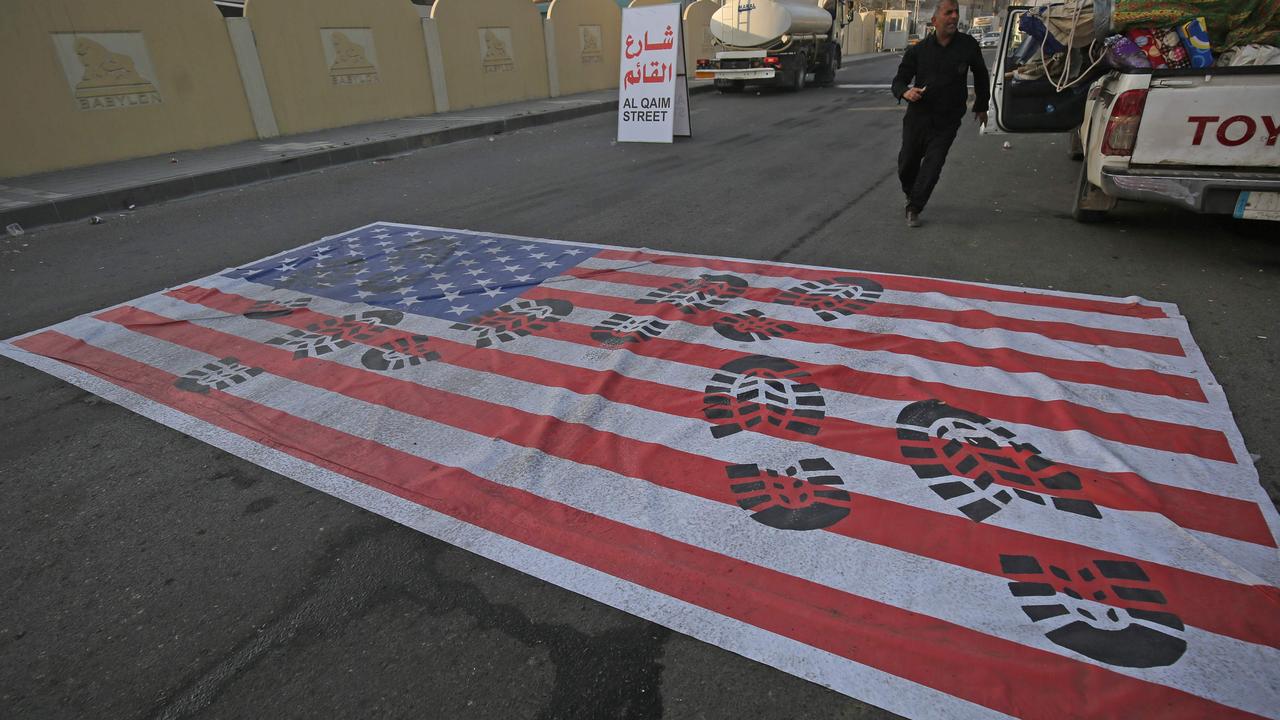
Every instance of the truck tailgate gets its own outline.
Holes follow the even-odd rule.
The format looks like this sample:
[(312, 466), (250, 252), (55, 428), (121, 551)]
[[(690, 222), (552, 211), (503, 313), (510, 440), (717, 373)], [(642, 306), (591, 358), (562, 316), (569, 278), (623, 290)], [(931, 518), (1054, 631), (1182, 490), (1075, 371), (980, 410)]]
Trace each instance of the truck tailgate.
[(1131, 160), (1132, 164), (1233, 167), (1280, 167), (1280, 67), (1214, 69), (1197, 73), (1157, 74), (1152, 78)]

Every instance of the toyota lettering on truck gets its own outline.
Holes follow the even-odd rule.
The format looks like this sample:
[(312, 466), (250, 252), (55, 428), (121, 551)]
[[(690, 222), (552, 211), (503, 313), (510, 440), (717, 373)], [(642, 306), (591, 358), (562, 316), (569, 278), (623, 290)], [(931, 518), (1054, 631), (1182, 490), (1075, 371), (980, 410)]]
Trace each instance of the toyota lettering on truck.
[[(1226, 15), (1209, 13), (1209, 6), (1195, 3), (1139, 10), (1127, 7), (1123, 16), (1108, 3), (1095, 6), (1092, 0), (1075, 0), (1041, 7), (1010, 6), (992, 77), (993, 121), (987, 133), (1070, 132), (1073, 158), (1082, 160), (1073, 201), (1073, 216), (1082, 223), (1099, 221), (1122, 200), (1165, 204), (1200, 213), (1233, 215), (1238, 218), (1280, 221), (1280, 49), (1261, 60), (1244, 58), (1250, 29), (1230, 26)], [(1169, 15), (1201, 9), (1210, 17), (1195, 15), (1171, 21)], [(1141, 10), (1164, 20), (1141, 23)]]

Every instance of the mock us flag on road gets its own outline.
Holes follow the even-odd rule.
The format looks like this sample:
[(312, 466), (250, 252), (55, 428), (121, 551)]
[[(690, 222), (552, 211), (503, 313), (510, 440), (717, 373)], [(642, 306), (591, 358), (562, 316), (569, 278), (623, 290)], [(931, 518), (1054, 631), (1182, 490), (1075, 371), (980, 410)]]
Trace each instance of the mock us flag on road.
[(192, 436), (409, 526), (577, 592), (893, 711), (915, 717), (1280, 717), (1280, 565), (1277, 514), (1261, 488), (1229, 409), (1175, 306), (1153, 302), (378, 223), (11, 340), (3, 352)]

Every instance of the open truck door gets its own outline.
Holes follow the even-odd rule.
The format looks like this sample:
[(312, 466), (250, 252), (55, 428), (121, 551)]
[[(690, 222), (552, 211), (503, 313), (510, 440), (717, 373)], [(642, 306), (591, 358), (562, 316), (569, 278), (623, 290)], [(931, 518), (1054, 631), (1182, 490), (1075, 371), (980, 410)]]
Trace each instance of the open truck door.
[(1022, 16), (1034, 8), (1027, 6), (1009, 6), (991, 76), (991, 99), (992, 121), (987, 123), (985, 132), (989, 134), (1074, 131), (1082, 124), (1090, 82), (1086, 79), (1059, 90), (1062, 81), (1053, 77), (1054, 71), (1036, 73), (1033, 68), (1044, 63), (1039, 40), (1019, 28)]

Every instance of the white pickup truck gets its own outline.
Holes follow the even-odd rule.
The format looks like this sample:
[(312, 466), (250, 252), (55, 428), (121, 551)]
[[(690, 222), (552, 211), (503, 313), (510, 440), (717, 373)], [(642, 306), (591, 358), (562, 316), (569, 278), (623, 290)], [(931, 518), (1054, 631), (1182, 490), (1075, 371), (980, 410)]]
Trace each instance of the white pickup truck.
[(1024, 39), (1016, 30), (1020, 14), (1030, 8), (1011, 6), (992, 77), (993, 121), (987, 128), (988, 133), (1072, 132), (1073, 157), (1083, 159), (1072, 214), (1080, 222), (1098, 222), (1121, 200), (1161, 203), (1201, 213), (1229, 214), (1239, 218), (1280, 220), (1280, 66), (1111, 71), (1094, 81), (1059, 92), (1046, 80), (1020, 83), (1006, 81), (1006, 62), (1015, 45)]

